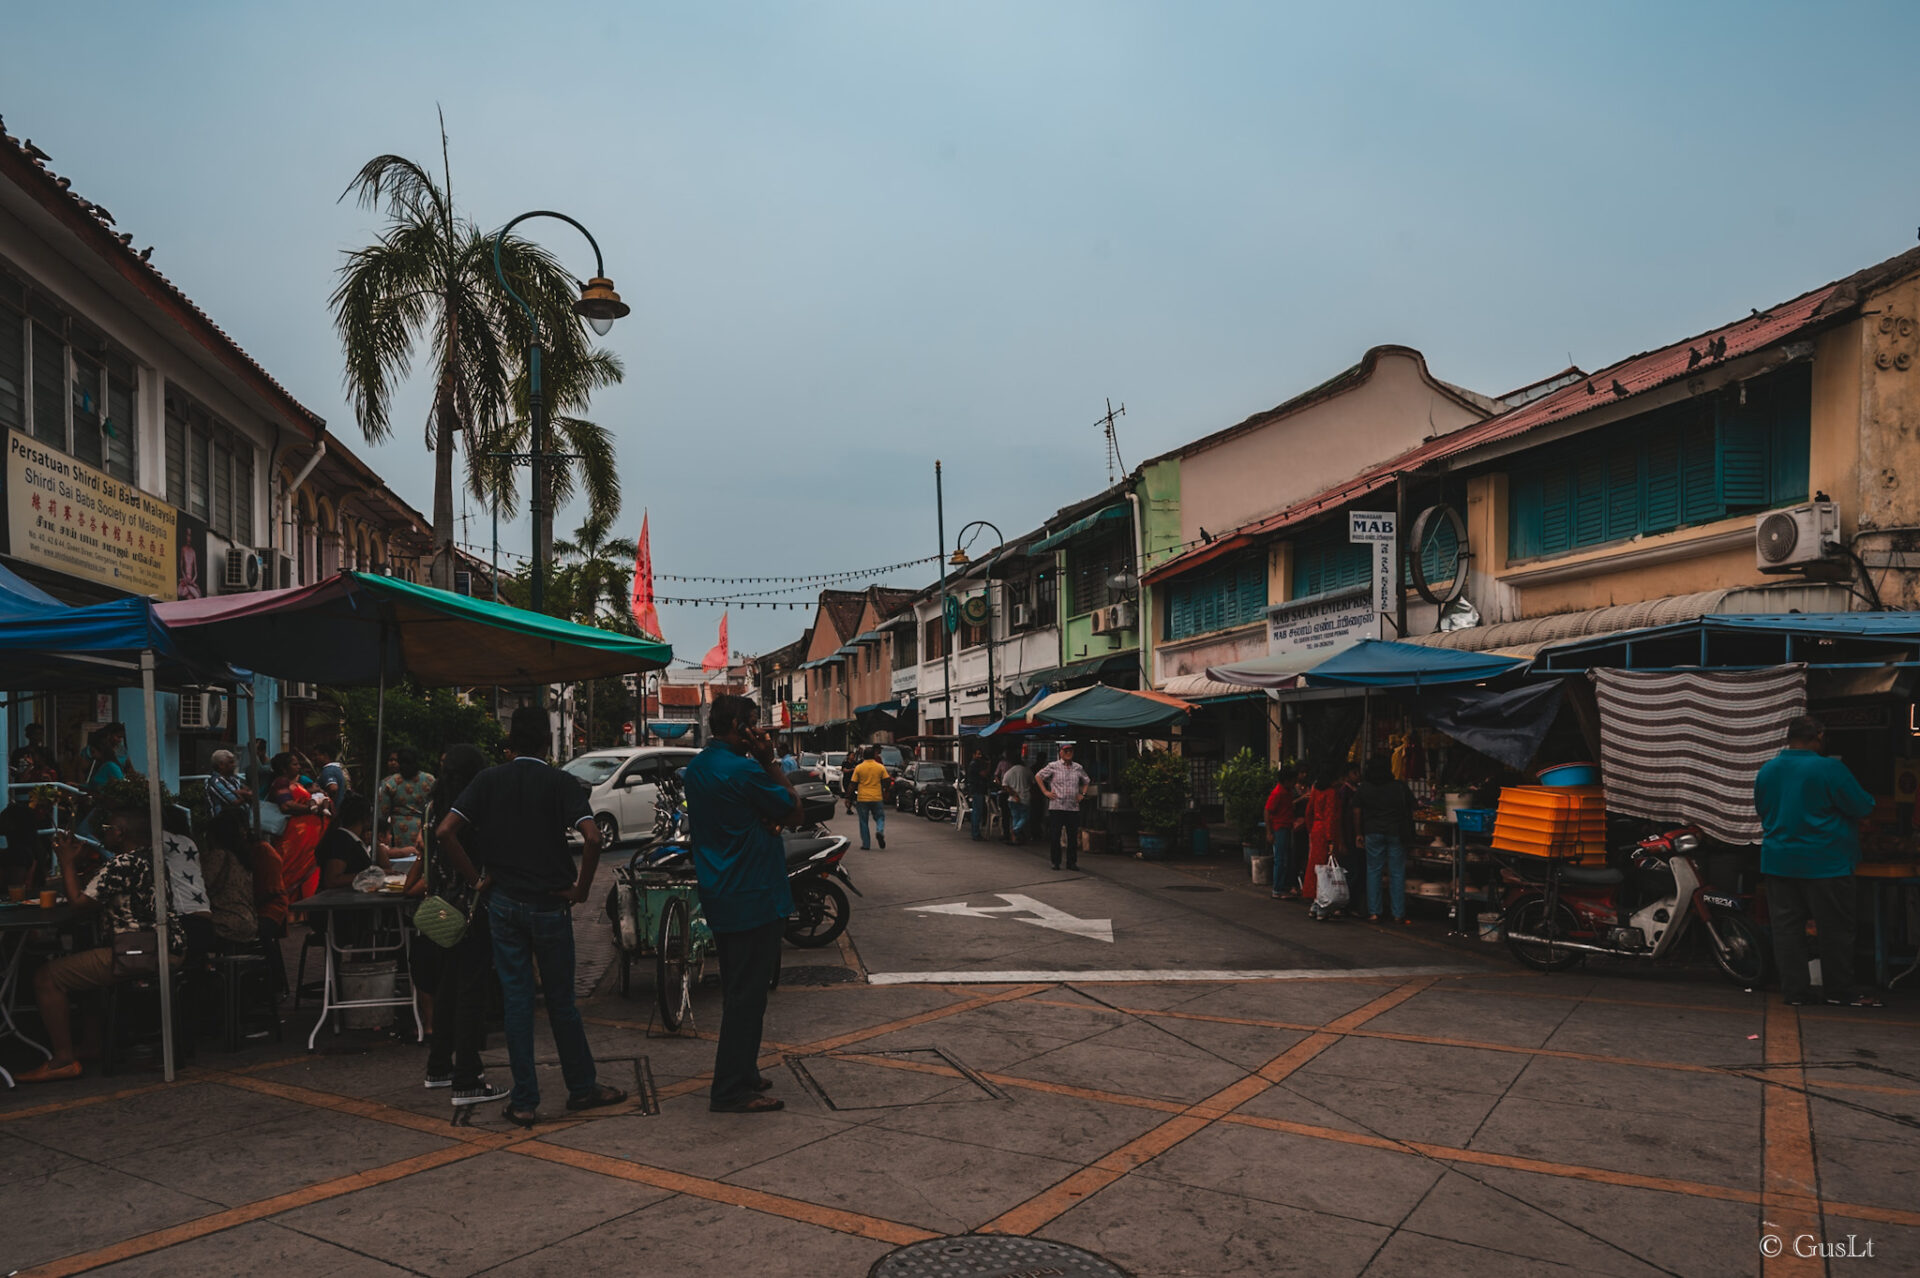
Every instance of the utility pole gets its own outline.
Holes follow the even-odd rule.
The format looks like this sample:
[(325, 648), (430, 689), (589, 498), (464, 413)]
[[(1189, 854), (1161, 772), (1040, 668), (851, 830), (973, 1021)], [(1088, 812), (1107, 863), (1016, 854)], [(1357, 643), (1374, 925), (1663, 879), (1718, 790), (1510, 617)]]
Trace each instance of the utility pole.
[(940, 569), (940, 597), (938, 617), (939, 631), (942, 637), (943, 686), (947, 720), (955, 740), (953, 753), (956, 761), (958, 754), (958, 721), (951, 690), (951, 660), (952, 634), (948, 631), (946, 615), (947, 599), (946, 550), (944, 542), (944, 511), (942, 462), (936, 458), (935, 467), (936, 491), (937, 546)]

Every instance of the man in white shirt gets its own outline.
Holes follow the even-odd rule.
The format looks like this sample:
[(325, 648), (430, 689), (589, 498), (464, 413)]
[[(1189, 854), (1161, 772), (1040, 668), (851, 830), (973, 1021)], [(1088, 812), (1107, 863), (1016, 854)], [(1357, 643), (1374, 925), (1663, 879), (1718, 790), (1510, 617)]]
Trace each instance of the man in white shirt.
[(1080, 803), (1091, 778), (1075, 761), (1074, 742), (1060, 742), (1060, 757), (1040, 770), (1035, 779), (1048, 801), (1047, 828), (1051, 866), (1057, 870), (1062, 868), (1062, 844), (1064, 835), (1066, 870), (1076, 870), (1081, 817)]

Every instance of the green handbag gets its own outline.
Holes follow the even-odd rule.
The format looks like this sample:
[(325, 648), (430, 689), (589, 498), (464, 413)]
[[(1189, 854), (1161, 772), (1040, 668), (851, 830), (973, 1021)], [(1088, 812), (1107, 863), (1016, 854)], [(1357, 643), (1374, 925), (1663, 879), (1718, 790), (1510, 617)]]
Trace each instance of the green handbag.
[(429, 940), (443, 948), (452, 948), (460, 942), (469, 924), (468, 916), (440, 895), (430, 895), (422, 900), (415, 912), (413, 921), (416, 929)]

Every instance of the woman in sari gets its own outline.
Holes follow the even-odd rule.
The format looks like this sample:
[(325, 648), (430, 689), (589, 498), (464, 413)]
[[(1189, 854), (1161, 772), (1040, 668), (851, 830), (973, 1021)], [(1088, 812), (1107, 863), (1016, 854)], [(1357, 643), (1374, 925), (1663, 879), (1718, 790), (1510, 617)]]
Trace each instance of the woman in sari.
[(299, 782), (296, 760), (292, 754), (283, 752), (270, 760), (273, 773), (266, 797), (286, 818), (286, 824), (278, 839), (283, 887), (290, 900), (297, 902), (313, 894), (319, 875), (314, 853), (327, 828), (323, 800), (316, 800), (312, 793)]
[(376, 816), (376, 828), (381, 819), (391, 819), (389, 844), (397, 849), (423, 848), (422, 829), (428, 797), (434, 787), (435, 775), (421, 770), (418, 752), (409, 747), (397, 750), (392, 757), (396, 768), (380, 783)]

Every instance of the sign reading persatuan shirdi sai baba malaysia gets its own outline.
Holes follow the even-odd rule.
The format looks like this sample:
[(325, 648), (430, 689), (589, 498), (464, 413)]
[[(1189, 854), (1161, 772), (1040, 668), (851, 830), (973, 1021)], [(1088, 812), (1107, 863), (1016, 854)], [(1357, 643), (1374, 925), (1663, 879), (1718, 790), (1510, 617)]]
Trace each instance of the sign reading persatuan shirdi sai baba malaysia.
[[(179, 509), (137, 488), (16, 431), (7, 431), (5, 479), (5, 554), (20, 560), (130, 593), (166, 600), (200, 593), (205, 543), (195, 546), (194, 530), (185, 530)], [(183, 544), (192, 561), (183, 563)]]

